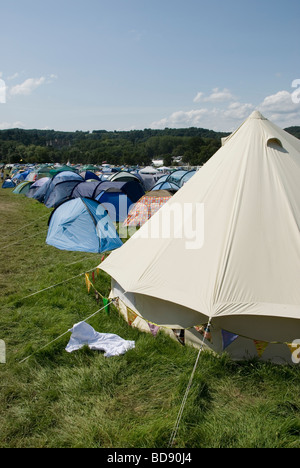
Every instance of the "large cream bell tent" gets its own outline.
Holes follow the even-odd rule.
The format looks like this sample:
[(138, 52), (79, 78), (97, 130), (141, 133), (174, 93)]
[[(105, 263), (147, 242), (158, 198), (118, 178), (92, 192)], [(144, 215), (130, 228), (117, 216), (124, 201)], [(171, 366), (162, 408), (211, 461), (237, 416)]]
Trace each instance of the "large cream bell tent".
[[(209, 331), (206, 335), (205, 345), (217, 352), (227, 351), (234, 359), (258, 357), (275, 362), (286, 362), (292, 364), (293, 342), (300, 338), (300, 141), (275, 125), (255, 111), (236, 131), (223, 141), (220, 149), (129, 241), (109, 256), (99, 267), (112, 277), (112, 297), (118, 298), (119, 306), (126, 318), (130, 317), (134, 325), (148, 330), (157, 325), (171, 334), (175, 331), (182, 341), (198, 346), (202, 343), (204, 326), (209, 323)], [(188, 223), (199, 229), (203, 229), (203, 243), (192, 242), (192, 228), (185, 229)], [(167, 218), (170, 235), (166, 235), (166, 228), (161, 231)], [(203, 206), (203, 228), (199, 220), (201, 213), (199, 206)]]

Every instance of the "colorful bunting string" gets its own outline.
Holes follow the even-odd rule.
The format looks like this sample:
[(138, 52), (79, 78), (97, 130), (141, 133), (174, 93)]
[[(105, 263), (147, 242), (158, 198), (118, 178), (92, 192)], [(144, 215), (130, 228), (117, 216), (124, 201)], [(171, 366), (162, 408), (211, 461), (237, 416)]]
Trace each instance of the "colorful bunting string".
[[(189, 327), (182, 329), (174, 329), (171, 327), (157, 324), (146, 320), (137, 313), (128, 307), (127, 308), (127, 319), (130, 326), (133, 324), (137, 317), (138, 317), (146, 321), (153, 336), (155, 337), (161, 328), (172, 330), (178, 341), (183, 345), (185, 345), (185, 330), (195, 329), (199, 333), (208, 341), (212, 344), (213, 342), (210, 326), (207, 330), (207, 324)], [(90, 274), (85, 272), (85, 283), (89, 294), (92, 287), (95, 292), (95, 298), (98, 304), (101, 298), (106, 312), (109, 316), (109, 299), (105, 298), (95, 287), (93, 283), (95, 280), (95, 272), (92, 270), (92, 282), (90, 279)], [(269, 344), (286, 344), (290, 350), (292, 355), (299, 349), (299, 361), (300, 359), (300, 351), (299, 346), (292, 343), (268, 342), (253, 340), (255, 346), (259, 357), (261, 357)], [(222, 329), (223, 350), (224, 350), (240, 337), (249, 339), (248, 337), (235, 334)], [(97, 267), (96, 272), (97, 278), (101, 270)], [(114, 302), (118, 308), (118, 298), (115, 298)], [(105, 254), (102, 259), (102, 262), (105, 258)]]
[(129, 325), (131, 326), (135, 320), (138, 316), (135, 312), (128, 308), (127, 309), (127, 317)]
[(253, 340), (259, 357), (263, 357), (262, 356), (266, 348), (269, 344), (270, 343), (262, 341), (254, 340)]
[(91, 282), (89, 278), (89, 273), (86, 273), (85, 276), (85, 280), (88, 292), (88, 293), (90, 292)]
[(299, 340), (296, 340), (292, 343), (287, 343), (287, 345), (291, 353), (291, 358), (293, 363), (298, 364), (300, 363), (300, 344)]
[(230, 332), (226, 331), (222, 329), (223, 348), (223, 350), (224, 350), (236, 340), (239, 336)]
[[(109, 299), (105, 298), (95, 287), (93, 283), (91, 281), (88, 272), (87, 274), (86, 272), (85, 277), (86, 286), (89, 294), (92, 287), (93, 288), (95, 293), (95, 297), (97, 304), (99, 303), (100, 299), (101, 297), (103, 302), (105, 312), (106, 312), (108, 316), (110, 312), (109, 307)], [(95, 275), (93, 270), (92, 274), (92, 278), (94, 282), (95, 280)]]
[(184, 347), (185, 343), (185, 329), (172, 329), (175, 336), (181, 345), (182, 344)]
[(202, 335), (204, 339), (205, 339), (211, 343), (212, 343), (212, 337), (210, 329), (210, 327), (208, 327), (208, 324), (204, 324), (206, 325), (196, 326), (194, 327), (196, 331)]
[(109, 305), (109, 299), (108, 299), (104, 297), (103, 298), (103, 304), (105, 308), (106, 309), (104, 309), (107, 315), (109, 315), (109, 312), (110, 314), (108, 303)]
[(153, 336), (156, 337), (157, 334), (160, 328), (160, 327), (155, 325), (148, 322), (147, 321), (150, 330)]

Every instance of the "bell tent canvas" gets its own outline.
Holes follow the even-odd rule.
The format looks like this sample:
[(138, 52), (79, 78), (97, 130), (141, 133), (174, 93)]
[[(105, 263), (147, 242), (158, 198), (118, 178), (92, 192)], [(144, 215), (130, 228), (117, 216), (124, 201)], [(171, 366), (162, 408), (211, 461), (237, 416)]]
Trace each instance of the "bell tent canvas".
[[(135, 314), (134, 325), (147, 329), (149, 323), (158, 325), (172, 334), (173, 329), (184, 336), (185, 342), (199, 347), (203, 341), (204, 325), (209, 323), (209, 334), (206, 334), (205, 345), (217, 352), (227, 351), (233, 358), (240, 359), (255, 357), (292, 364), (291, 343), (300, 338), (300, 292), (299, 283), (300, 261), (300, 141), (269, 121), (256, 111), (226, 140), (214, 156), (131, 238), (117, 251), (112, 253), (99, 267), (112, 277), (112, 297), (118, 297), (121, 310), (126, 318), (129, 310)], [(157, 235), (164, 230), (167, 218), (170, 235)], [(202, 243), (194, 241), (202, 229)], [(193, 232), (189, 224), (196, 226)]]

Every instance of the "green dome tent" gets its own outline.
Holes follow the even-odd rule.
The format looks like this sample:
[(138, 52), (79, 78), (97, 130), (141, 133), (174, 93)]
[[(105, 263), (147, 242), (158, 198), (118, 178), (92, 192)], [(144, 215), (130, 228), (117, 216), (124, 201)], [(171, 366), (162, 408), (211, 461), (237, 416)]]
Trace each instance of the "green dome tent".
[(76, 172), (77, 174), (77, 170), (69, 166), (60, 166), (62, 167), (53, 168), (51, 169), (49, 173), (50, 173), (50, 177), (54, 177), (57, 174), (61, 172), (69, 171), (72, 172)]
[(20, 184), (14, 189), (13, 193), (15, 194), (19, 194), (26, 195), (29, 191), (33, 182), (27, 181)]
[(100, 170), (99, 167), (92, 165), (85, 165), (84, 167), (83, 165), (82, 172), (90, 171), (95, 172)]

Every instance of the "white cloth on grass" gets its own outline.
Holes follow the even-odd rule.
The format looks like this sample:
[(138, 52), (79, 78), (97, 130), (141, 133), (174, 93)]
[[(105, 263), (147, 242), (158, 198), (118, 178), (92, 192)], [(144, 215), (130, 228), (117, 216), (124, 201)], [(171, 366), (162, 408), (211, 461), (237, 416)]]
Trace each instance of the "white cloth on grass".
[(74, 325), (72, 329), (69, 330), (72, 334), (69, 342), (65, 350), (70, 353), (79, 349), (86, 345), (92, 350), (104, 351), (104, 356), (109, 357), (121, 355), (135, 347), (135, 342), (122, 339), (118, 335), (106, 333), (98, 333), (91, 326), (84, 322), (79, 323)]

